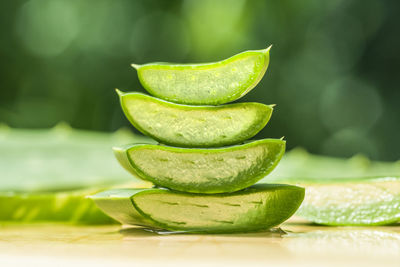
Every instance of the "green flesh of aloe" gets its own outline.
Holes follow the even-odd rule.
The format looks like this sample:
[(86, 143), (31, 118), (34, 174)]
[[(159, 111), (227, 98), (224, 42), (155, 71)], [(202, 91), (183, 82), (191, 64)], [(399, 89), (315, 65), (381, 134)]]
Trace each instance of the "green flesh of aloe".
[(241, 145), (219, 148), (207, 148), (201, 149), (181, 148), (158, 145), (144, 144), (137, 144), (131, 145), (125, 148), (114, 148), (115, 153), (122, 166), (136, 176), (160, 186), (180, 191), (196, 193), (217, 193), (232, 192), (240, 190), (252, 185), (272, 171), (283, 156), (285, 149), (285, 141), (277, 139), (265, 139), (251, 142)]
[(267, 139), (239, 144), (256, 135), (269, 122), (274, 106), (257, 103), (243, 103), (220, 105), (240, 98), (256, 86), (266, 72), (269, 62), (269, 48), (263, 50), (247, 51), (222, 61), (204, 64), (181, 64), (155, 63), (143, 65), (131, 65), (137, 69), (140, 82), (152, 96), (139, 93), (123, 93), (117, 90), (124, 113), (133, 126), (144, 134), (153, 138), (162, 144), (137, 143), (121, 148), (114, 148), (115, 155), (122, 166), (134, 175), (163, 188), (131, 189), (118, 189), (105, 191), (92, 196), (98, 207), (113, 218), (124, 224), (135, 225), (159, 229), (197, 233), (219, 233), (248, 232), (265, 230), (278, 225), (293, 215), (299, 207), (304, 198), (304, 188), (289, 185), (275, 184), (254, 184), (273, 170), (279, 162), (285, 152), (285, 140)]
[(92, 196), (96, 204), (107, 214), (124, 224), (130, 224), (174, 231), (203, 232), (212, 233), (247, 232), (264, 230), (280, 224), (293, 215), (300, 205), (304, 197), (304, 189), (296, 186), (272, 184), (257, 184), (239, 192), (213, 195), (184, 193), (172, 191), (165, 189), (126, 189), (105, 191)]
[(118, 91), (120, 98), (122, 109), (129, 120), (138, 130), (162, 143), (174, 146), (185, 147), (217, 147), (239, 143), (254, 136), (266, 125), (270, 118), (274, 107), (258, 103), (242, 103), (217, 106), (193, 106), (176, 104), (159, 99), (140, 93), (123, 93)]
[(291, 179), (290, 181), (298, 184), (306, 188), (306, 196), (303, 203), (297, 213), (299, 216), (316, 223), (328, 225), (352, 225), (356, 226), (379, 225), (383, 225), (393, 223), (400, 221), (400, 177), (383, 177), (385, 178), (333, 179), (325, 179), (321, 180), (309, 179)]
[(151, 94), (158, 97), (175, 103), (199, 105), (215, 105), (222, 104), (233, 101), (243, 96), (256, 86), (266, 72), (269, 62), (269, 54), (270, 46), (266, 49), (242, 52), (225, 60), (213, 63), (199, 64), (152, 63), (143, 65), (132, 64), (133, 67), (137, 69), (139, 79), (144, 88)]

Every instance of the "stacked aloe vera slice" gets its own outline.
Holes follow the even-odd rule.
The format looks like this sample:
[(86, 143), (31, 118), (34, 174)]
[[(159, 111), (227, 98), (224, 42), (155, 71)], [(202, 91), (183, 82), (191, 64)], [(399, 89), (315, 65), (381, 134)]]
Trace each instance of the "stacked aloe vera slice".
[(256, 103), (224, 104), (240, 98), (256, 86), (265, 73), (269, 63), (269, 48), (263, 50), (247, 51), (222, 61), (207, 64), (187, 65), (160, 63), (132, 66), (137, 69), (140, 82), (152, 96), (135, 92), (123, 93), (117, 90), (125, 115), (136, 129), (158, 141), (158, 144), (142, 143), (114, 149), (116, 157), (123, 167), (134, 175), (144, 180), (152, 182), (156, 187), (144, 189), (119, 189), (102, 192), (92, 197), (101, 209), (121, 223), (175, 231), (204, 232), (212, 233), (258, 231), (278, 225), (293, 215), (300, 205), (304, 197), (304, 189), (296, 186), (275, 184), (254, 184), (271, 172), (283, 156), (285, 149), (285, 141), (280, 139), (267, 139), (252, 141), (246, 141), (263, 129), (271, 117), (273, 106)]

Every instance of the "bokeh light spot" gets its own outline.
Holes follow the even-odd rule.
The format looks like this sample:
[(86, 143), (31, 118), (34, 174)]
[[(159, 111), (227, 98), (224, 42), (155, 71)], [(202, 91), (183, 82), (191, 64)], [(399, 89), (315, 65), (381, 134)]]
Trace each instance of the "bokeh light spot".
[(81, 29), (76, 41), (79, 47), (89, 53), (95, 51), (101, 53), (106, 53), (113, 56), (129, 53), (129, 38), (131, 29), (135, 22), (137, 20), (145, 14), (140, 1), (118, 0), (120, 1), (98, 0), (96, 2), (96, 8), (93, 8), (93, 1), (80, 1), (78, 4), (80, 15), (79, 20), (81, 25)]
[(187, 0), (183, 2), (182, 11), (187, 20), (193, 42), (194, 52), (200, 54), (213, 52), (218, 48), (223, 48), (223, 46), (234, 46), (246, 41), (246, 30), (247, 22), (241, 17), (243, 13), (246, 1), (244, 0), (237, 0), (233, 1), (225, 0), (216, 1), (212, 0), (205, 0), (201, 1), (193, 0)]
[(345, 129), (339, 131), (335, 133), (324, 142), (322, 146), (322, 153), (334, 156), (341, 157), (349, 157), (360, 153), (369, 156), (377, 156), (379, 152), (377, 148), (376, 144), (373, 139), (362, 131), (355, 129)]
[[(131, 51), (137, 60), (141, 61), (145, 60), (150, 61), (174, 61), (176, 62), (184, 59), (189, 52), (191, 47), (190, 38), (187, 29), (183, 20), (172, 14), (165, 12), (155, 12), (139, 19), (133, 26), (130, 42)], [(158, 45), (149, 45), (153, 43)], [(143, 62), (134, 62), (138, 64)]]
[(335, 132), (342, 129), (349, 128), (365, 131), (369, 130), (378, 120), (381, 116), (382, 112), (382, 103), (381, 98), (376, 89), (369, 84), (353, 79), (344, 79), (329, 86), (321, 96), (320, 107), (320, 118), (325, 127), (332, 132)]
[(55, 56), (61, 53), (65, 50), (78, 34), (79, 28), (77, 17), (77, 13), (73, 6), (73, 2), (58, 0), (31, 0), (25, 4), (20, 8), (16, 23), (16, 32), (25, 48), (34, 55), (46, 57)]

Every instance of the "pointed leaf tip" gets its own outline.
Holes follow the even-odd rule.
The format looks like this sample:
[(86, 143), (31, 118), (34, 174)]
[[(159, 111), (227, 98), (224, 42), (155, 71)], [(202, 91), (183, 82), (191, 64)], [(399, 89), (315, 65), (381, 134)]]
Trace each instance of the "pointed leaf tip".
[(271, 49), (273, 45), (272, 44), (269, 46), (265, 49), (264, 48), (265, 53), (269, 52)]
[(137, 70), (140, 66), (140, 65), (132, 63), (131, 66)]
[(115, 90), (116, 92), (120, 97), (123, 96), (124, 93), (118, 89), (116, 88)]
[(115, 146), (111, 148), (113, 149), (112, 150), (115, 152), (120, 152), (124, 150), (124, 149), (120, 147)]

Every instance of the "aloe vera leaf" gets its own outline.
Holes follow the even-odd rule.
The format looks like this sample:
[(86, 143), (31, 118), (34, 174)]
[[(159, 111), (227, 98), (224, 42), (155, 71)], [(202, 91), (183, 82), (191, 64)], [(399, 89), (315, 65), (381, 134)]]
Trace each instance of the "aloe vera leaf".
[[(174, 231), (182, 231), (208, 233), (247, 232), (264, 230), (280, 224), (293, 215), (300, 205), (304, 197), (304, 189), (296, 186), (271, 184), (257, 184), (239, 192), (209, 195), (205, 194), (195, 194), (178, 192), (165, 189), (125, 190), (121, 192), (114, 190), (108, 191), (92, 196), (96, 204), (107, 214), (125, 224), (137, 224), (155, 228), (159, 228)], [(132, 209), (118, 208), (121, 197), (132, 200)], [(146, 222), (141, 221), (136, 219), (138, 213), (142, 215)]]
[(315, 180), (322, 183), (324, 179), (340, 178), (347, 179), (353, 177), (371, 177), (400, 176), (400, 160), (393, 162), (372, 161), (365, 156), (360, 154), (354, 156), (350, 158), (340, 158), (311, 154), (302, 148), (298, 147), (287, 152), (272, 174), (267, 177), (268, 181), (273, 181), (279, 183), (299, 180), (304, 180), (304, 178)]
[(124, 93), (117, 91), (119, 93), (122, 108), (126, 116), (136, 129), (162, 143), (174, 146), (183, 147), (217, 147), (239, 143), (252, 137), (260, 131), (266, 125), (270, 118), (274, 107), (258, 103), (242, 103), (217, 106), (196, 106), (182, 105), (169, 102), (139, 93)]
[(4, 192), (0, 192), (0, 221), (5, 222), (22, 222), (26, 223), (37, 222), (57, 222), (81, 224), (105, 224), (114, 223), (116, 222), (107, 216), (89, 199), (85, 197), (99, 190), (79, 190), (77, 191), (72, 191), (40, 193), (26, 193)]
[(297, 213), (299, 216), (316, 223), (328, 225), (352, 225), (356, 226), (383, 225), (400, 221), (400, 177), (383, 177), (379, 178), (358, 178), (323, 179), (322, 181), (317, 179), (291, 179), (290, 181), (302, 186), (306, 188), (306, 195), (303, 203)]
[[(306, 188), (306, 196), (304, 202), (297, 214), (316, 223), (331, 225), (384, 225), (400, 220), (396, 214), (396, 208), (399, 204), (398, 194), (392, 193), (388, 195), (379, 188), (379, 181), (386, 182), (387, 177), (394, 177), (392, 185), (394, 189), (399, 182), (400, 172), (400, 161), (394, 162), (386, 162), (372, 161), (362, 155), (356, 155), (350, 158), (338, 158), (311, 154), (301, 148), (296, 148), (286, 153), (280, 163), (271, 175), (261, 181), (268, 180), (277, 183), (286, 183), (297, 184)], [(332, 205), (334, 202), (342, 199), (345, 203)], [(379, 192), (383, 192), (380, 196), (374, 194)], [(382, 196), (386, 196), (385, 201), (382, 200)]]
[(246, 144), (220, 148), (208, 148), (200, 149), (172, 147), (159, 145), (139, 144), (130, 145), (124, 148), (114, 148), (115, 153), (122, 166), (136, 176), (160, 186), (180, 191), (196, 193), (205, 193), (209, 194), (216, 193), (232, 192), (240, 190), (252, 185), (272, 171), (279, 162), (283, 155), (285, 150), (285, 141), (277, 139), (264, 139), (246, 143)]
[(141, 215), (138, 211), (132, 204), (131, 197), (137, 193), (141, 192), (145, 190), (151, 190), (153, 189), (135, 188), (125, 188), (121, 189), (113, 189), (101, 192), (91, 196), (90, 197), (99, 208), (114, 219), (125, 224), (143, 226), (147, 226), (152, 224), (152, 222)]
[(246, 94), (257, 85), (264, 75), (268, 67), (270, 47), (262, 50), (245, 51), (222, 61), (202, 64), (151, 63), (142, 65), (131, 64), (137, 71), (140, 82), (149, 93), (162, 99), (177, 103), (197, 105), (218, 105), (233, 101), (238, 99)]
[(151, 142), (150, 138), (133, 134), (127, 130), (120, 130), (112, 134), (72, 129), (63, 123), (51, 129), (15, 129), (4, 126), (0, 127), (0, 191), (25, 192), (63, 191), (91, 187), (103, 188), (103, 186), (118, 184), (131, 181), (132, 177), (122, 170), (115, 159), (111, 150), (112, 146), (135, 142)]

